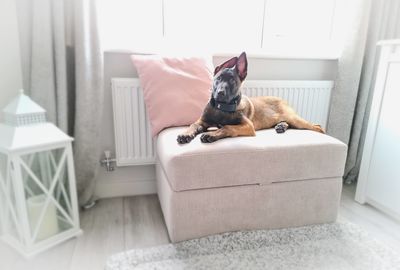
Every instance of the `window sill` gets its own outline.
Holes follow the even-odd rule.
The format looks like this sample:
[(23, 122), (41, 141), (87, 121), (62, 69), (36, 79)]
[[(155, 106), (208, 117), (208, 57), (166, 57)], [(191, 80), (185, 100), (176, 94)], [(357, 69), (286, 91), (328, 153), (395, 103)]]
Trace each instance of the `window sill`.
[[(249, 58), (272, 59), (287, 59), (310, 60), (339, 60), (339, 54), (332, 51), (309, 52), (295, 51), (297, 50), (287, 51), (269, 51), (265, 50), (263, 51), (251, 50), (246, 53)], [(217, 52), (212, 55), (215, 56), (226, 57), (237, 56), (240, 52), (233, 53), (221, 52)]]
[[(245, 50), (249, 58), (274, 59), (287, 59), (310, 60), (338, 60), (340, 56), (340, 51), (338, 50), (338, 46), (333, 46), (321, 43), (320, 44), (304, 45), (298, 44), (290, 46), (284, 46), (280, 44), (271, 45), (270, 48), (260, 49), (249, 49)], [(236, 56), (243, 51), (236, 49), (216, 49), (207, 51), (199, 49), (190, 49), (178, 48), (170, 46), (156, 47), (151, 48), (137, 47), (136, 45), (134, 49), (128, 47), (116, 48), (109, 48), (104, 50), (105, 53), (140, 54), (152, 54), (187, 55), (211, 55), (214, 57), (231, 57)], [(295, 44), (294, 42), (289, 44)]]
[[(248, 50), (246, 51), (248, 58), (267, 59), (286, 59), (309, 60), (339, 60), (340, 54), (332, 51), (310, 52), (298, 52), (294, 51), (288, 52), (283, 51), (279, 52), (275, 51), (264, 51)], [(163, 52), (154, 50), (150, 51), (146, 50), (117, 49), (105, 49), (103, 53), (133, 54), (144, 54), (142, 55), (151, 54), (160, 54)], [(219, 52), (217, 51), (210, 54), (214, 57), (231, 57), (236, 56), (241, 53), (239, 51), (233, 52)]]

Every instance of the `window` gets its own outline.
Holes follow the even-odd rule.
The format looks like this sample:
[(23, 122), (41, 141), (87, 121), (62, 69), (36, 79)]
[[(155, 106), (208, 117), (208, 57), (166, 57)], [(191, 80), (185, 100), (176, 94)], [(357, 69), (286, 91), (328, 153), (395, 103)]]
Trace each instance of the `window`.
[(267, 0), (266, 5), (266, 14), (264, 26), (264, 32), (265, 40), (278, 39), (312, 39), (327, 40), (330, 38), (334, 12), (334, 0)]
[(254, 51), (273, 50), (277, 48), (287, 47), (289, 48), (313, 45), (328, 44), (332, 37), (332, 30), (334, 22), (336, 0), (183, 0), (98, 0), (101, 36), (106, 49), (127, 49), (139, 51), (143, 50), (156, 51), (165, 47), (196, 49), (204, 49), (213, 51), (224, 52), (243, 50)]
[(244, 47), (249, 48), (257, 48), (261, 47), (262, 27), (264, 0), (253, 0), (249, 1), (243, 0), (199, 0), (195, 1), (191, 0), (165, 0), (164, 14), (165, 32), (165, 37), (170, 43), (177, 42), (190, 46), (197, 47), (197, 46), (220, 50), (225, 47), (236, 48)]
[(162, 0), (98, 0), (99, 31), (102, 42), (105, 49), (121, 49), (136, 48), (141, 49), (158, 44), (162, 41), (163, 33), (163, 23)]

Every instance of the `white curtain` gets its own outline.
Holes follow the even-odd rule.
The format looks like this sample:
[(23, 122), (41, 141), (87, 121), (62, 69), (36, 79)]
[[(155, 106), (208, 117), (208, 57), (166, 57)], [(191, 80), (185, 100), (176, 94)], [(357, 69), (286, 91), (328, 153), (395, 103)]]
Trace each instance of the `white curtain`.
[(17, 6), (21, 46), (24, 87), (34, 100), (46, 109), (49, 121), (53, 122), (66, 132), (75, 138), (74, 146), (75, 162), (79, 198), (81, 205), (89, 203), (93, 200), (96, 173), (98, 169), (98, 159), (100, 155), (99, 145), (101, 117), (103, 102), (103, 66), (98, 34), (96, 12), (96, 0), (17, 0)]
[(357, 179), (360, 166), (363, 147), (368, 120), (372, 96), (374, 88), (377, 64), (378, 64), (379, 48), (375, 45), (379, 40), (400, 38), (400, 0), (373, 0), (370, 16), (370, 21), (362, 71), (357, 100), (351, 132), (348, 155), (345, 172), (345, 178), (347, 183), (351, 183)]
[(357, 100), (359, 83), (364, 53), (367, 36), (367, 33), (371, 0), (337, 0), (336, 12), (341, 15), (335, 22), (335, 27), (333, 35), (333, 39), (337, 41), (339, 46), (342, 47), (342, 52), (338, 62), (338, 72), (331, 98), (330, 110), (327, 127), (327, 133), (347, 144), (349, 141), (354, 114), (355, 106)]

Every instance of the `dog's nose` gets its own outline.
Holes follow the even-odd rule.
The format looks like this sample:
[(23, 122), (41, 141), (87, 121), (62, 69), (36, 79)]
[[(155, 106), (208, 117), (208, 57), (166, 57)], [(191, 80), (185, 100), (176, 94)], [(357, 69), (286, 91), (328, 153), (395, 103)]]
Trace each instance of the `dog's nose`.
[(217, 92), (217, 96), (221, 96), (221, 97), (225, 96), (225, 91), (223, 90), (218, 90)]

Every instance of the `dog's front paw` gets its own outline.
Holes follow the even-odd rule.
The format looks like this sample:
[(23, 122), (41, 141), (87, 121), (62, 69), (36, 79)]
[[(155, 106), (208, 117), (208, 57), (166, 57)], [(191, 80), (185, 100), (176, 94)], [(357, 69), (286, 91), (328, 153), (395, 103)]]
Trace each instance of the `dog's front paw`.
[(180, 144), (185, 144), (191, 142), (194, 138), (195, 136), (192, 134), (182, 134), (177, 136), (177, 142)]
[(201, 138), (201, 142), (206, 143), (210, 143), (214, 142), (218, 140), (218, 137), (215, 135), (211, 133), (204, 133), (203, 135), (202, 133), (200, 140)]

